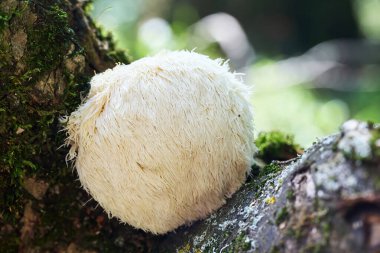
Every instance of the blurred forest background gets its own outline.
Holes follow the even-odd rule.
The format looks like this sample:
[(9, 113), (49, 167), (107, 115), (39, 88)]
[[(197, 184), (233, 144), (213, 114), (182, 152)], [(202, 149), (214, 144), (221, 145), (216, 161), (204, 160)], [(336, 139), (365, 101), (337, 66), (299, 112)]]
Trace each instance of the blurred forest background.
[(247, 84), (254, 85), (252, 100), (255, 110), (255, 123), (257, 131), (280, 130), (295, 135), (296, 140), (307, 148), (317, 138), (336, 132), (340, 124), (350, 118), (380, 122), (380, 0), (311, 0), (307, 1), (285, 0), (149, 0), (94, 0), (88, 10), (97, 25), (102, 26), (105, 37), (109, 32), (116, 39), (118, 47), (126, 50), (133, 61), (165, 49), (188, 49), (209, 55), (213, 58), (229, 58), (232, 69), (244, 73)]

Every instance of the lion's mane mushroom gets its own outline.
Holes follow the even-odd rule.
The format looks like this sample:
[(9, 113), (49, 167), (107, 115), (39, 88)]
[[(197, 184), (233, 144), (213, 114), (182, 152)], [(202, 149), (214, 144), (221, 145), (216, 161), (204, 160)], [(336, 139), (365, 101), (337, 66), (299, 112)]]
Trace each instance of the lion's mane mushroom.
[(205, 217), (225, 203), (225, 198), (230, 196), (243, 184), (252, 164), (255, 147), (253, 143), (253, 122), (248, 88), (241, 81), (238, 75), (229, 71), (228, 65), (220, 60), (212, 60), (205, 56), (194, 52), (177, 51), (163, 53), (136, 61), (129, 65), (120, 65), (94, 76), (91, 81), (91, 89), (84, 103), (70, 115), (67, 127), (68, 134), (67, 143), (72, 145), (67, 159), (75, 159), (75, 165), (82, 185), (105, 210), (108, 214), (141, 229), (159, 234), (168, 232), (183, 224)]

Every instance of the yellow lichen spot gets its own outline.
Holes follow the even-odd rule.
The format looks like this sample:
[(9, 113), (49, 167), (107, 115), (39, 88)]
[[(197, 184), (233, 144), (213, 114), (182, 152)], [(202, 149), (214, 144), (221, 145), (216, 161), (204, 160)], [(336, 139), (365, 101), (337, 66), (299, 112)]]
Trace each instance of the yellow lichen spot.
[(189, 253), (190, 251), (190, 245), (188, 242), (186, 245), (181, 248), (176, 252), (180, 253)]
[(264, 201), (268, 204), (271, 205), (275, 203), (276, 202), (276, 198), (273, 196), (269, 197)]

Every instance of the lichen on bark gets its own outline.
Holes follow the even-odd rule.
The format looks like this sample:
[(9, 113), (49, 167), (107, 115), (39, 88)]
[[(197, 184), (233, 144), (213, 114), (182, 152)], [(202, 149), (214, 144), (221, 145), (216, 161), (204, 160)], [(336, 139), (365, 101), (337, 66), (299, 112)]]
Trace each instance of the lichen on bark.
[[(379, 128), (364, 122), (350, 121), (343, 125), (340, 134), (330, 136), (322, 139), (306, 150), (303, 155), (290, 161), (275, 162), (263, 168), (259, 174), (244, 185), (241, 190), (230, 199), (225, 206), (210, 217), (194, 224), (189, 228), (183, 228), (165, 238), (159, 246), (159, 252), (173, 252), (185, 249), (189, 252), (349, 252), (376, 252), (380, 245), (378, 228), (380, 213), (378, 180), (380, 167), (378, 153), (380, 145), (372, 145), (379, 142)], [(356, 153), (361, 149), (367, 150), (367, 144), (371, 147), (366, 158), (357, 159)]]

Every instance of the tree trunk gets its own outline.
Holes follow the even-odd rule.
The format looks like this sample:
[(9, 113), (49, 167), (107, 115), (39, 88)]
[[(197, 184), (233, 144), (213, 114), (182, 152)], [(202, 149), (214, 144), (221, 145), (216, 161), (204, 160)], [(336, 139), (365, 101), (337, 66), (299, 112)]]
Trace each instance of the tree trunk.
[(300, 157), (292, 161), (269, 164), (243, 186), (241, 190), (230, 199), (226, 205), (208, 218), (164, 236), (154, 236), (132, 228), (113, 219), (109, 219), (103, 211), (80, 186), (72, 166), (65, 163), (66, 147), (61, 147), (65, 138), (58, 119), (72, 112), (78, 105), (88, 89), (88, 82), (93, 74), (114, 66), (116, 62), (129, 62), (124, 54), (115, 49), (111, 38), (102, 36), (84, 12), (83, 0), (1, 0), (0, 5), (0, 192), (0, 252), (82, 252), (307, 252), (375, 252), (380, 250), (380, 205), (379, 184), (380, 131), (365, 123), (348, 122), (340, 135), (330, 136), (317, 143)]
[(102, 252), (107, 251), (135, 252), (148, 250), (150, 236), (120, 224), (115, 220), (109, 220), (106, 215), (80, 186), (76, 174), (72, 172), (72, 166), (65, 163), (66, 149), (62, 147), (65, 137), (59, 122), (59, 118), (68, 114), (76, 108), (88, 89), (88, 81), (93, 74), (114, 66), (119, 61), (126, 63), (127, 59), (123, 53), (116, 51), (110, 38), (102, 37), (83, 10), (82, 1), (72, 0), (1, 0), (0, 5), (0, 165), (0, 252), (76, 251), (86, 249)]

